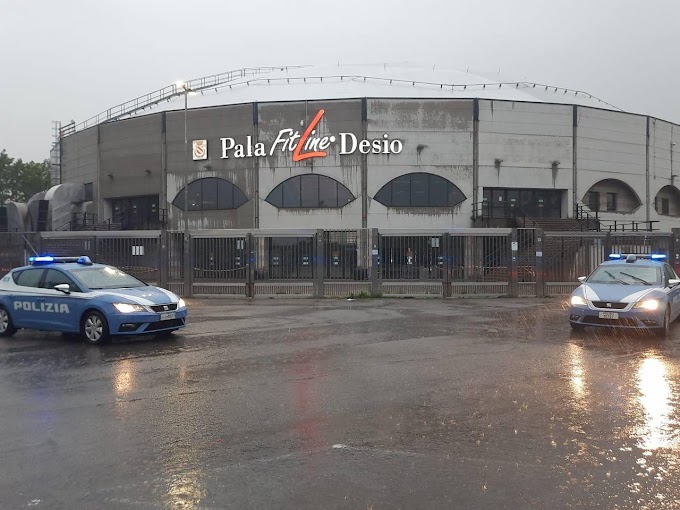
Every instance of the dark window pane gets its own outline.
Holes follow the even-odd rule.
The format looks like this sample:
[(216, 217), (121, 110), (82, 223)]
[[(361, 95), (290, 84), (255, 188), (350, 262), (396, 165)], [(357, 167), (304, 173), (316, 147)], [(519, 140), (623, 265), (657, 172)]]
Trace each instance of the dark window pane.
[(421, 173), (415, 173), (411, 175), (411, 207), (427, 207), (429, 202), (428, 183), (428, 175)]
[(217, 197), (218, 209), (233, 209), (233, 190), (234, 186), (229, 182), (221, 179), (217, 181)]
[(92, 201), (93, 199), (93, 183), (85, 183), (83, 188), (84, 194), (84, 201)]
[(342, 207), (347, 204), (354, 200), (355, 198), (349, 190), (342, 184), (338, 183), (337, 185), (338, 191), (338, 207)]
[(392, 206), (397, 207), (406, 207), (410, 206), (410, 177), (406, 175), (394, 179), (392, 183)]
[(385, 206), (392, 206), (392, 182), (389, 182), (382, 187), (375, 196), (374, 199)]
[(451, 207), (457, 205), (465, 200), (466, 197), (464, 195), (456, 186), (449, 182), (448, 185), (448, 206)]
[(670, 203), (668, 198), (662, 198), (661, 201), (661, 210), (662, 208), (661, 214), (665, 215), (669, 215), (669, 208)]
[(332, 179), (321, 176), (319, 176), (319, 207), (338, 207), (338, 199), (337, 192), (338, 186), (336, 181)]
[(592, 192), (592, 191), (588, 193), (588, 207), (593, 211), (599, 211), (600, 207), (599, 206), (600, 199), (599, 196), (599, 192)]
[[(444, 207), (448, 206), (448, 189), (449, 183), (444, 179), (440, 177), (432, 175), (429, 180), (429, 205), (433, 207)], [(486, 200), (490, 197), (490, 192), (486, 189), (484, 192)]]
[(319, 208), (319, 176), (315, 175), (300, 175), (301, 189), (301, 207), (315, 208)]
[(607, 204), (607, 211), (616, 211), (617, 209), (617, 198), (616, 193), (608, 193), (606, 194)]
[[(184, 199), (185, 189), (183, 188), (177, 195), (173, 202), (174, 206), (184, 211)], [(121, 209), (120, 203), (116, 202), (113, 203), (114, 214), (120, 211)]]
[(249, 200), (244, 193), (236, 186), (229, 183), (229, 184), (233, 191), (233, 208), (239, 208)]
[(201, 184), (200, 180), (193, 182), (189, 184), (189, 210), (201, 210)]
[(44, 271), (44, 269), (30, 269), (22, 272), (18, 277), (16, 281), (17, 285), (28, 287), (38, 287)]
[(291, 208), (300, 207), (300, 177), (295, 177), (297, 178), (292, 178), (282, 183), (283, 189), (283, 207), (287, 208)]
[(201, 179), (202, 199), (202, 210), (214, 210), (218, 208), (218, 179), (212, 178)]
[(269, 195), (266, 200), (268, 202), (272, 205), (278, 208), (283, 207), (283, 194), (282, 196), (283, 189), (283, 185), (277, 185), (272, 191)]
[(45, 278), (42, 288), (50, 289), (54, 289), (55, 285), (65, 284), (69, 284), (69, 289), (73, 292), (80, 291), (73, 282), (67, 275), (60, 271), (52, 269), (48, 269)]

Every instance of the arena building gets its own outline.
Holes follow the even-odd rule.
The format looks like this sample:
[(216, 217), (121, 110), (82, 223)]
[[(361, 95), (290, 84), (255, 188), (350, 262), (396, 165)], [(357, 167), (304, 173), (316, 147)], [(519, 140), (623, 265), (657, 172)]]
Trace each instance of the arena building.
[(82, 123), (62, 126), (53, 153), (55, 187), (24, 207), (14, 203), (8, 210), (8, 226), (17, 228), (74, 229), (105, 225), (118, 229), (185, 229), (223, 229), (310, 228), (314, 229), (495, 227), (549, 225), (553, 228), (575, 229), (574, 222), (598, 218), (598, 225), (671, 230), (680, 215), (680, 192), (673, 163), (678, 125), (645, 115), (625, 112), (585, 92), (534, 83), (500, 81), (448, 69), (382, 65), (245, 69), (175, 84), (110, 109)]

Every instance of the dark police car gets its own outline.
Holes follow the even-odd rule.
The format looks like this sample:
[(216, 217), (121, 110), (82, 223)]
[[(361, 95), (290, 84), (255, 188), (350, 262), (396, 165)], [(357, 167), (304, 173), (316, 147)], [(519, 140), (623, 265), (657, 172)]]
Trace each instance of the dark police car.
[(187, 309), (184, 300), (167, 290), (149, 285), (112, 266), (92, 263), (88, 257), (62, 257), (38, 256), (29, 258), (31, 265), (14, 269), (0, 279), (0, 336), (11, 336), (21, 328), (69, 333), (80, 333), (84, 340), (92, 344), (104, 343), (111, 335), (167, 334), (186, 326)]

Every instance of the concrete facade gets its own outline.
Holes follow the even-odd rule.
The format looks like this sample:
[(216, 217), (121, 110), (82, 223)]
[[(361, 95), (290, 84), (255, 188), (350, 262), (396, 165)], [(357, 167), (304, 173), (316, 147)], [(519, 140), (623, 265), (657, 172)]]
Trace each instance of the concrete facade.
[[(241, 190), (249, 200), (239, 208), (188, 212), (190, 229), (257, 228), (443, 228), (472, 226), (474, 212), (479, 210), (485, 188), (537, 189), (558, 190), (561, 194), (561, 218), (573, 217), (574, 202), (588, 205), (588, 191), (600, 191), (600, 218), (627, 221), (659, 220), (656, 228), (667, 230), (676, 226), (680, 211), (675, 144), (679, 126), (650, 117), (577, 105), (484, 99), (392, 98), (361, 98), (353, 99), (252, 103), (189, 109), (187, 119), (190, 158), (185, 162), (184, 111), (169, 111), (103, 124), (63, 138), (61, 148), (61, 182), (94, 183), (94, 209), (103, 221), (111, 212), (110, 200), (122, 197), (158, 195), (160, 209), (166, 209), (170, 229), (182, 229), (186, 212), (171, 204), (187, 183), (209, 176), (227, 180)], [(340, 154), (337, 142), (329, 146), (327, 156), (293, 162), (290, 152), (269, 149), (281, 130), (290, 129), (302, 133), (321, 109), (326, 110), (315, 131), (318, 136), (336, 136), (340, 133), (353, 133), (358, 140), (388, 139), (401, 141), (402, 149), (398, 154)], [(379, 190), (393, 179), (411, 173), (427, 173), (445, 178), (461, 191), (466, 199), (452, 207), (388, 207), (374, 199)], [(340, 208), (280, 208), (266, 201), (272, 191), (291, 177), (309, 174), (329, 177), (346, 187), (355, 199)], [(222, 137), (242, 145), (264, 143), (267, 155), (222, 158)], [(194, 162), (191, 156), (192, 140), (208, 140), (208, 158)], [(618, 211), (605, 211), (607, 193), (617, 193)], [(660, 214), (660, 204), (661, 197), (670, 201), (669, 214)]]

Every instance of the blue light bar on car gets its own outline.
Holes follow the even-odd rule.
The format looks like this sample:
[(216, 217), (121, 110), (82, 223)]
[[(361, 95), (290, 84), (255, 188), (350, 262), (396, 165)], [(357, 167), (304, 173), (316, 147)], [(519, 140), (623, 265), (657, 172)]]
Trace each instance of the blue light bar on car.
[(30, 265), (36, 265), (58, 263), (76, 263), (84, 265), (91, 265), (93, 264), (91, 260), (88, 256), (72, 257), (65, 257), (43, 256), (33, 256), (28, 258)]
[(628, 261), (633, 261), (639, 259), (663, 260), (667, 259), (667, 255), (658, 253), (652, 254), (629, 254), (617, 253), (613, 253), (609, 255), (610, 259), (618, 260), (622, 259), (626, 259)]
[(29, 257), (29, 262), (33, 264), (36, 263), (50, 263), (54, 262), (55, 258), (51, 256), (37, 256), (35, 257)]

